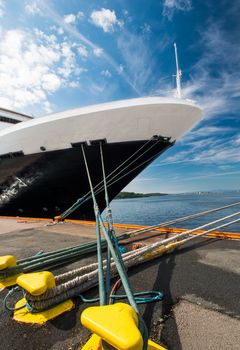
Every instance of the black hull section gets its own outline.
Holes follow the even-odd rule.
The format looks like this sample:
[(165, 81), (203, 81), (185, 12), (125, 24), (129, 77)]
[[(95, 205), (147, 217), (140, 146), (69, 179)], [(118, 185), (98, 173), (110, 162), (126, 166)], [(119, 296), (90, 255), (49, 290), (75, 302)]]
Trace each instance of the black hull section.
[[(64, 150), (44, 152), (32, 155), (27, 155), (19, 154), (16, 158), (8, 157), (0, 159), (0, 215), (9, 216), (36, 217), (44, 217), (51, 218), (62, 213), (67, 209), (79, 198), (80, 198), (90, 191), (81, 148), (81, 145), (73, 145), (74, 147)], [(168, 138), (159, 138), (148, 142), (144, 141), (109, 144), (107, 143), (103, 144), (103, 151), (106, 175), (111, 174), (115, 169), (119, 167), (117, 171), (108, 178), (108, 186), (110, 201), (150, 163), (171, 145)], [(99, 184), (102, 180), (102, 172), (99, 143), (95, 142), (94, 144), (84, 146), (93, 184), (95, 186)], [(81, 206), (73, 213), (68, 217), (78, 219), (94, 219), (93, 204), (91, 198)], [(102, 190), (97, 196), (97, 200), (100, 210), (103, 211), (105, 207), (104, 191)], [(119, 166), (142, 147), (141, 151), (132, 158), (121, 167)], [(124, 167), (127, 168), (121, 172)], [(113, 178), (119, 172), (120, 174)]]

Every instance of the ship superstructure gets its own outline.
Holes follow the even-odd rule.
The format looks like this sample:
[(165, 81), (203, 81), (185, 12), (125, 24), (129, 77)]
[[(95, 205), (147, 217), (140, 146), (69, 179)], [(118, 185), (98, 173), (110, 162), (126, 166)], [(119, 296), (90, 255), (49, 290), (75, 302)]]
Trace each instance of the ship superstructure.
[(32, 119), (32, 117), (28, 116), (28, 115), (12, 111), (4, 108), (0, 108), (0, 131), (15, 124)]

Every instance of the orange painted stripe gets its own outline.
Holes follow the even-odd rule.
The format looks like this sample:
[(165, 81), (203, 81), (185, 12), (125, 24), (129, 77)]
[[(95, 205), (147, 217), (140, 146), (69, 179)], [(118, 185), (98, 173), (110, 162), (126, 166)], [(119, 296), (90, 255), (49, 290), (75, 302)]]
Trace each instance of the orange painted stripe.
[(0, 214), (0, 221), (1, 219), (1, 218), (6, 219), (12, 219), (21, 220), (25, 221), (23, 220), (29, 221), (27, 220), (32, 221), (53, 221), (52, 217), (51, 219), (49, 218), (39, 218), (29, 217), (11, 216), (1, 216)]
[[(240, 233), (227, 232), (223, 232), (213, 231), (213, 232), (206, 234), (206, 236), (211, 237), (227, 238), (234, 239), (240, 239)], [(0, 220), (1, 218), (12, 219), (20, 220), (41, 221), (48, 221), (53, 222), (53, 218), (38, 218), (22, 217), (4, 216), (0, 216)], [(159, 228), (152, 229), (163, 233), (179, 233), (179, 234), (187, 231), (187, 229), (178, 228), (161, 227)], [(149, 228), (149, 226), (138, 225), (132, 224), (126, 224), (116, 223), (115, 222), (114, 227), (118, 228), (129, 229), (140, 229)], [(85, 220), (81, 220), (67, 219), (63, 221), (67, 222), (77, 224), (91, 225), (92, 226), (96, 224), (96, 222), (95, 221)], [(195, 235), (205, 232), (202, 230), (198, 230), (193, 233), (190, 233)]]
[[(240, 233), (224, 232), (213, 231), (212, 233), (206, 234), (206, 236), (223, 238), (240, 239)], [(187, 231), (187, 229), (178, 228), (174, 228), (163, 227), (154, 229), (155, 231), (159, 231), (163, 233), (167, 232), (168, 233), (179, 233), (179, 234)], [(130, 224), (124, 224), (116, 223), (115, 222), (114, 227), (118, 228), (131, 229), (139, 229), (148, 228), (149, 226), (136, 225)], [(95, 225), (95, 221), (79, 220), (68, 220), (67, 218), (66, 222), (70, 222), (78, 224), (80, 224)], [(192, 234), (196, 235), (205, 232), (202, 230), (198, 230), (193, 233)]]
[[(206, 234), (206, 237), (212, 237), (225, 238), (236, 239), (240, 239), (240, 233), (226, 232), (213, 231), (213, 232)], [(157, 231), (159, 231), (171, 233), (177, 233), (179, 234), (188, 231), (187, 229), (175, 228), (158, 228)], [(200, 234), (204, 232), (203, 230), (198, 230), (192, 233), (190, 234), (196, 235)]]

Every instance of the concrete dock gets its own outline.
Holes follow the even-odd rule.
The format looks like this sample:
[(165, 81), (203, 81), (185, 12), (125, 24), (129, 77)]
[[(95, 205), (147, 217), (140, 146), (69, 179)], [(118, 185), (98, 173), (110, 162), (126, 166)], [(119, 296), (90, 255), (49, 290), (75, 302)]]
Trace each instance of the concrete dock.
[[(140, 306), (141, 313), (150, 331), (150, 338), (165, 345), (169, 349), (197, 349), (239, 349), (240, 339), (240, 305), (239, 301), (240, 291), (240, 240), (236, 240), (212, 238), (199, 238), (187, 246), (174, 253), (165, 255), (157, 259), (129, 270), (130, 282), (135, 292), (146, 290), (158, 290), (164, 293), (164, 298), (162, 302)], [(82, 327), (79, 320), (81, 311), (90, 304), (82, 304), (76, 299), (75, 308), (42, 326), (21, 324), (14, 321), (10, 312), (4, 309), (2, 301), (8, 290), (0, 292), (0, 332), (1, 348), (7, 350), (75, 349), (80, 349), (89, 336), (89, 332)], [(0, 255), (12, 254), (19, 258), (30, 256), (41, 250), (46, 252), (66, 247), (95, 239), (95, 229), (94, 225), (66, 223), (46, 227), (47, 221), (0, 218)], [(73, 264), (53, 270), (55, 274), (75, 268), (96, 261), (96, 254), (91, 254)], [(86, 293), (89, 297), (97, 295), (99, 291), (95, 288)], [(148, 234), (152, 242), (158, 238), (155, 231)], [(118, 234), (127, 230), (123, 226), (117, 229)]]

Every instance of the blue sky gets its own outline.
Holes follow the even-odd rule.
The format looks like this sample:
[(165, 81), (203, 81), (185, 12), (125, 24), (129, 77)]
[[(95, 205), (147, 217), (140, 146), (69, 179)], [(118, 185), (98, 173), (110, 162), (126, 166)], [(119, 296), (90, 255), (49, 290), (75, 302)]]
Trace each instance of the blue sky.
[(240, 99), (240, 1), (214, 0), (203, 1), (197, 0), (117, 0), (113, 1), (51, 0), (0, 0), (0, 106), (13, 109), (37, 116), (85, 105), (120, 99), (154, 95), (173, 95), (175, 68), (173, 42), (177, 41), (180, 65), (183, 73), (182, 80), (184, 97), (194, 100), (203, 108), (204, 118), (197, 126), (173, 147), (151, 165), (126, 188), (130, 191), (179, 193), (191, 191), (240, 189), (240, 119), (239, 115)]

